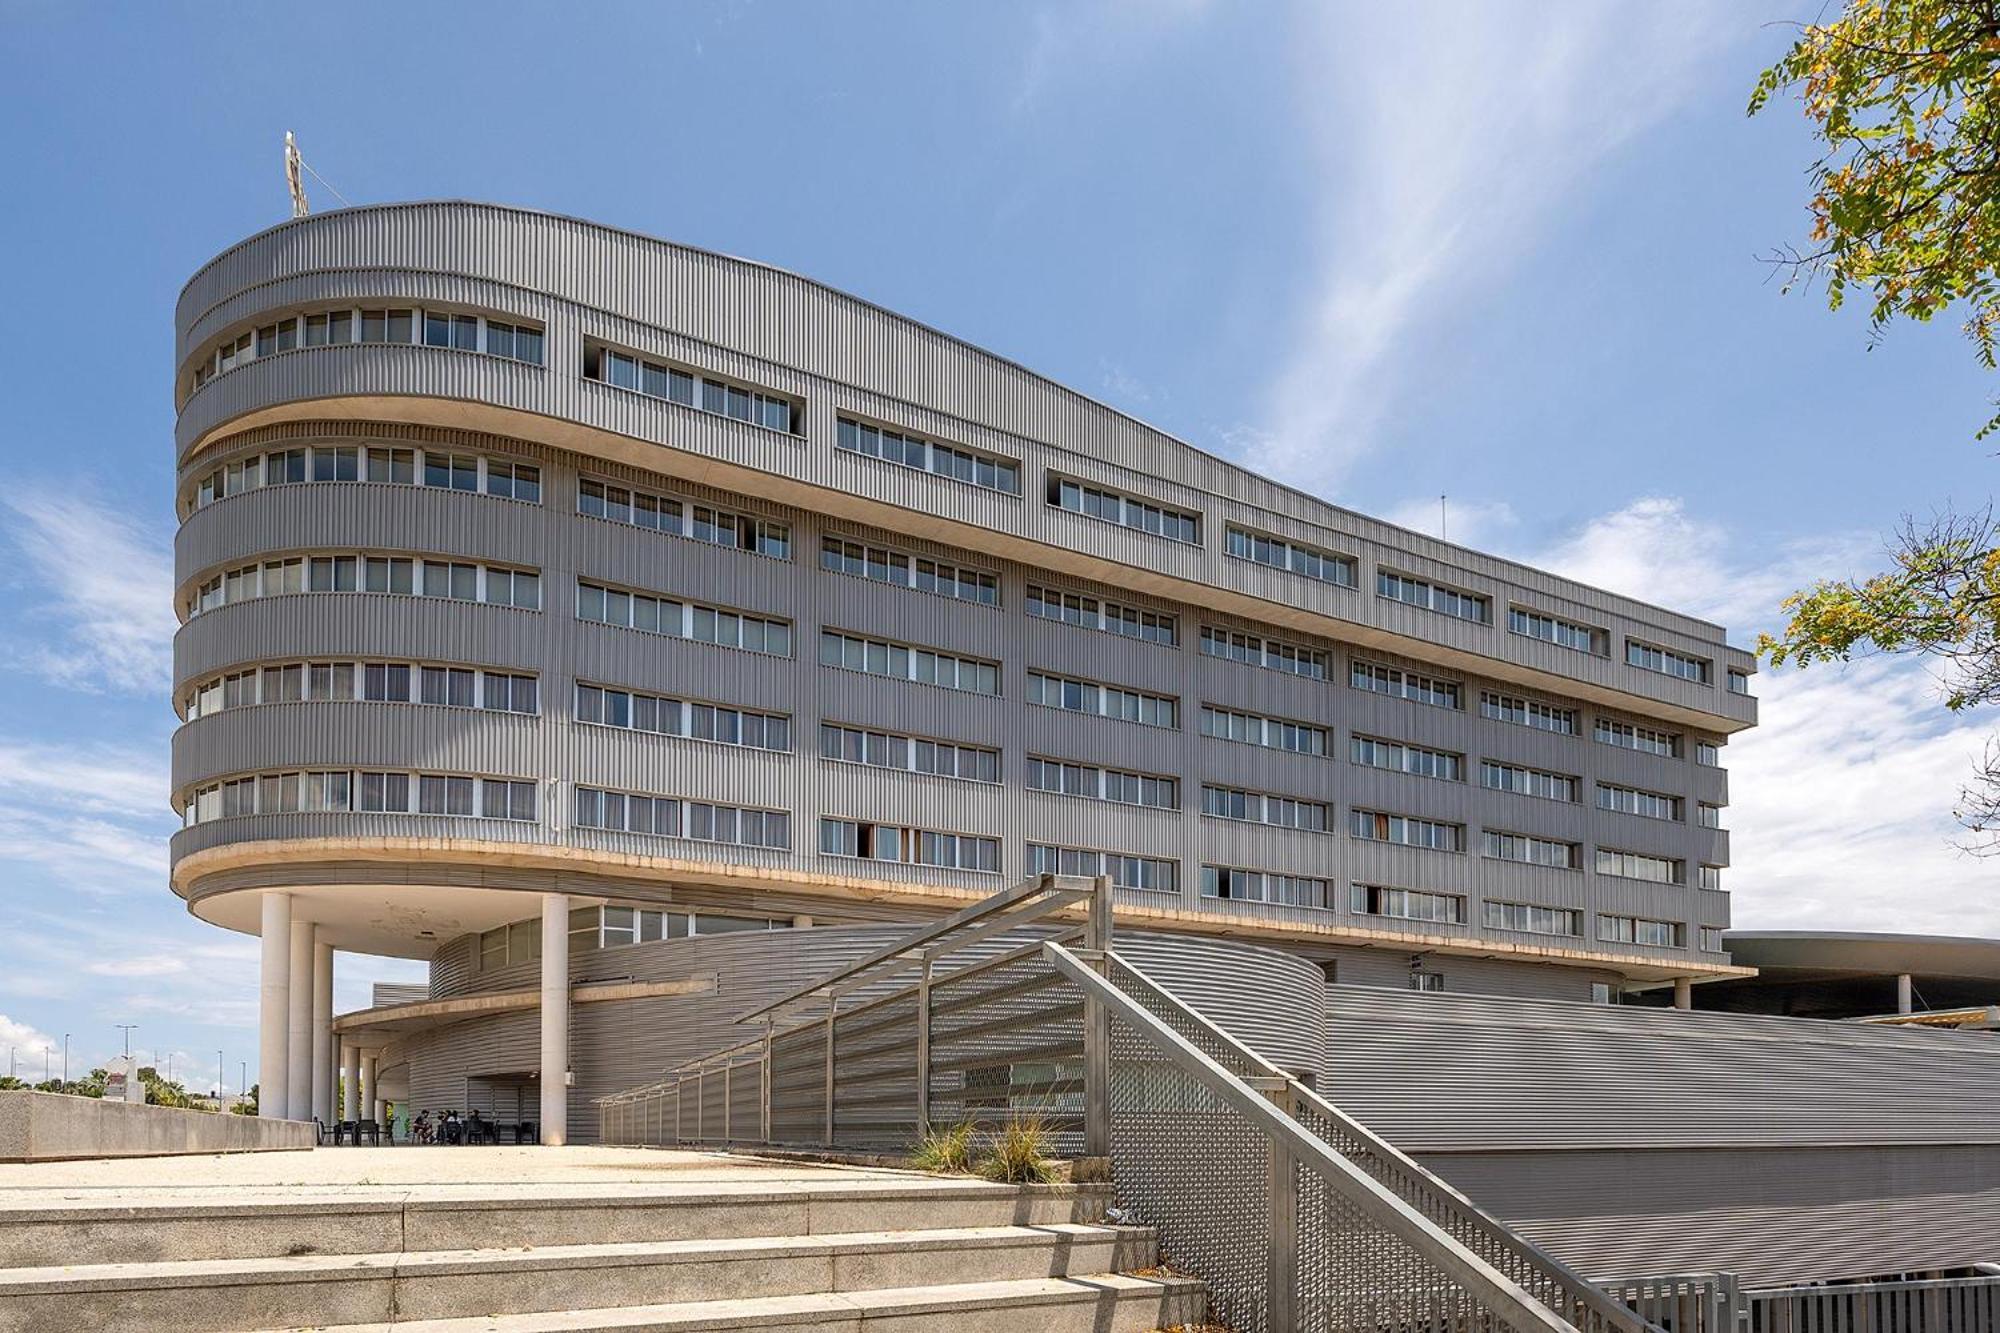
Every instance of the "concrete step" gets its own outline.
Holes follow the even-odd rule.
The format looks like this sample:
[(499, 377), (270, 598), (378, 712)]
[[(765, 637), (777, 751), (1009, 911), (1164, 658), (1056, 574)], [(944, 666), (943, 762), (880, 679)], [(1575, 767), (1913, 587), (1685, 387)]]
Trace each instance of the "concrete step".
[(1151, 1267), (1158, 1253), (1149, 1229), (1062, 1223), (771, 1236), (746, 1236), (580, 1245), (193, 1260), (0, 1270), (0, 1331), (116, 1327), (195, 1331), (381, 1323), (712, 1302), (917, 1288), (944, 1274), (970, 1285), (1112, 1273)]
[(21, 1191), (0, 1202), (0, 1268), (522, 1247), (987, 1226), (1098, 1222), (1113, 1198), (1108, 1184), (1013, 1186), (857, 1170), (843, 1179), (652, 1184), (447, 1187), (242, 1189), (233, 1191)]
[(1206, 1294), (1200, 1283), (1185, 1278), (1097, 1275), (1082, 1277), (1054, 1277), (698, 1302), (356, 1325), (323, 1329), (321, 1333), (584, 1333), (591, 1330), (615, 1330), (619, 1333), (692, 1333), (696, 1330), (798, 1329), (819, 1333), (968, 1333), (972, 1330), (1004, 1329), (1008, 1333), (1135, 1333), (1199, 1323), (1206, 1318)]

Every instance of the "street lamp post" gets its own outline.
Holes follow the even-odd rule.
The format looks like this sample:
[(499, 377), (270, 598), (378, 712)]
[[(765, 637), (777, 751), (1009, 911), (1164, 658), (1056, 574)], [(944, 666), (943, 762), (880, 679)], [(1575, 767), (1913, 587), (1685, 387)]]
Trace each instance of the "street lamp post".
[(64, 1052), (63, 1067), (63, 1083), (66, 1089), (70, 1082), (69, 1047), (71, 1034), (65, 1033), (63, 1037), (63, 1048)]

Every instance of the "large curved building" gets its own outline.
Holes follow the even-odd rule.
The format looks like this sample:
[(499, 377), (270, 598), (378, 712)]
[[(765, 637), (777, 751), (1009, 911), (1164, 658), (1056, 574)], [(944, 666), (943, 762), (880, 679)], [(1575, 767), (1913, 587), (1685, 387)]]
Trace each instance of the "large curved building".
[[(545, 1140), (562, 1141), (570, 1109), (655, 1068), (617, 1055), (673, 983), (613, 952), (737, 931), (907, 920), (950, 909), (1042, 869), (1112, 876), (1123, 929), (1235, 937), (1303, 957), (1338, 982), (1589, 1000), (1628, 984), (1728, 977), (1724, 743), (1755, 720), (1751, 662), (1716, 626), (1364, 517), (1267, 480), (966, 343), (791, 273), (564, 217), (455, 201), (349, 209), (287, 222), (229, 248), (192, 277), (177, 306), (176, 708), (173, 885), (200, 918), (263, 937), (261, 1069), (265, 1113), (330, 1115), (335, 1055), (329, 984), (333, 949), (431, 960), (430, 1009), (353, 1025), (354, 1047), (397, 1048), (410, 1087), (472, 1078), (484, 1011), (535, 1037), (507, 1059), (535, 1088)], [(571, 1004), (628, 1005), (590, 1061), (571, 1058)]]

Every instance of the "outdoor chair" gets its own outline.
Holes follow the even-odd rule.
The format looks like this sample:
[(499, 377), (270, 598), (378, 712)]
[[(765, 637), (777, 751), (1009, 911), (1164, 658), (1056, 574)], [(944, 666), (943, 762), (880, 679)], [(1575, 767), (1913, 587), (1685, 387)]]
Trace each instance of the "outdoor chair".
[(374, 1146), (380, 1146), (381, 1142), (380, 1126), (373, 1120), (361, 1120), (355, 1126), (355, 1143), (357, 1147), (365, 1136)]
[(329, 1127), (315, 1115), (313, 1119), (316, 1135), (316, 1144), (324, 1146), (328, 1143), (330, 1135)]
[(338, 1146), (345, 1142), (358, 1143), (356, 1122), (349, 1120), (340, 1120), (333, 1126), (333, 1143)]

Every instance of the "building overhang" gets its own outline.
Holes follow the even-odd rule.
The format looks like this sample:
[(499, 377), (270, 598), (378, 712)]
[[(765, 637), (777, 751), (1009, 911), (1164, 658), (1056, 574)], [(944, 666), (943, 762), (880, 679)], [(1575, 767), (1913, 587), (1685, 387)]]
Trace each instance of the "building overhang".
[[(221, 440), (258, 427), (296, 421), (353, 416), (526, 439), (588, 457), (604, 458), (641, 469), (660, 470), (663, 452), (672, 455), (674, 475), (700, 485), (740, 493), (1089, 580), (1215, 610), (1321, 637), (1678, 725), (1703, 733), (1725, 735), (1749, 728), (1752, 723), (1479, 654), (1156, 570), (1119, 562), (770, 471), (560, 418), (480, 401), (411, 395), (355, 395), (294, 400), (241, 414), (217, 424), (187, 444), (178, 461), (181, 467)], [(183, 603), (185, 589), (176, 588), (176, 605)]]
[[(475, 1018), (507, 1013), (539, 1010), (541, 998), (537, 988), (495, 992), (369, 1008), (336, 1016), (331, 1027), (342, 1043), (370, 1048)], [(694, 977), (662, 982), (622, 982), (587, 984), (571, 989), (571, 1003), (579, 1004), (692, 995), (714, 991), (719, 981), (713, 973)]]
[[(786, 867), (725, 865), (556, 845), (494, 844), (470, 839), (300, 839), (232, 844), (188, 854), (173, 867), (173, 887), (201, 919), (253, 934), (258, 930), (258, 893), (277, 887), (311, 903), (339, 901), (343, 887), (323, 883), (325, 863), (467, 867), (548, 874), (548, 889), (426, 885), (419, 872), (385, 900), (393, 903), (405, 893), (444, 892), (469, 929), (488, 929), (538, 914), (541, 892), (577, 892), (585, 875), (591, 892), (580, 903), (604, 898), (671, 903), (678, 885), (712, 885), (742, 894), (782, 894), (791, 900), (884, 904), (918, 917), (956, 910), (990, 896), (987, 890), (962, 886), (806, 872)], [(1611, 972), (1635, 982), (1708, 981), (1755, 976), (1754, 968), (1589, 949), (1527, 944), (1328, 920), (1317, 921), (1139, 903), (1126, 899), (1115, 904), (1115, 920), (1122, 927), (1286, 944), (1356, 946), (1416, 954), (1509, 960)], [(433, 934), (366, 950), (392, 956), (427, 957), (442, 940)], [(357, 902), (384, 902), (381, 882), (370, 882), (365, 893), (345, 893)], [(260, 871), (256, 884), (228, 885), (228, 871)], [(220, 877), (224, 883), (204, 889), (203, 881)], [(487, 895), (505, 900), (491, 905), (477, 900)], [(290, 887), (294, 875), (306, 888)], [(517, 872), (508, 882), (526, 883)]]

